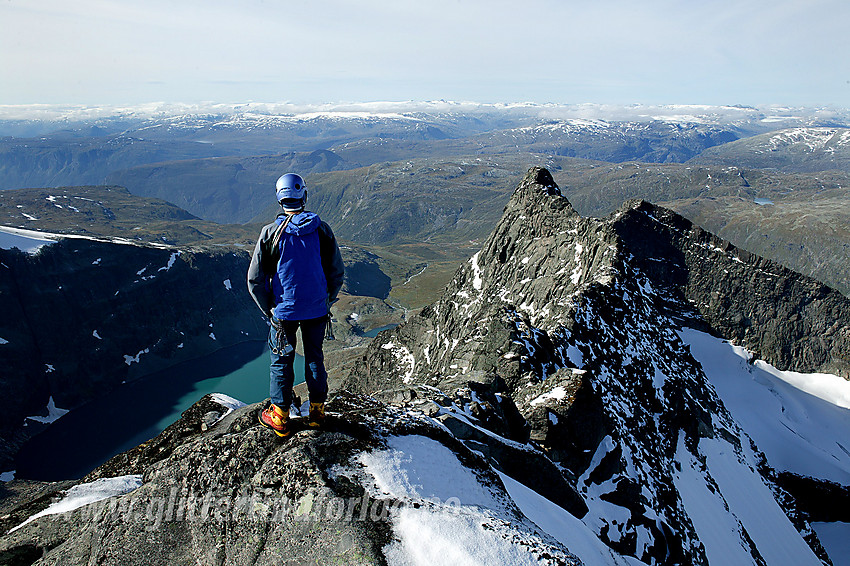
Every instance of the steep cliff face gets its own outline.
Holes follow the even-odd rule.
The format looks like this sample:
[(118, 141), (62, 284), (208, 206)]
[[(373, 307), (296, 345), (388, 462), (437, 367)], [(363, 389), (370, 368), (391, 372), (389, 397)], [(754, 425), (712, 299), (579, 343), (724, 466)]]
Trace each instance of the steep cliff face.
[[(30, 255), (13, 250), (0, 250), (0, 334), (5, 342), (0, 348), (0, 394), (6, 400), (0, 419), (0, 438), (9, 439), (24, 423), (25, 416), (42, 414), (51, 396), (56, 406), (70, 409), (123, 382), (242, 341), (263, 338), (267, 329), (244, 289), (248, 253), (212, 253), (105, 243), (82, 239), (64, 239)], [(9, 452), (0, 449), (0, 459)]]
[(642, 201), (628, 204), (614, 215), (613, 227), (632, 255), (631, 264), (648, 277), (667, 302), (667, 311), (672, 314), (695, 310), (716, 333), (741, 345), (775, 366), (803, 372), (827, 372), (850, 378), (850, 301), (836, 291), (811, 278), (792, 271), (776, 263), (740, 249), (709, 233), (669, 210)]
[[(480, 251), (461, 267), (440, 300), (404, 325), (378, 336), (347, 386), (389, 398), (425, 397), (458, 408), (463, 419), (518, 441), (537, 441), (573, 483), (590, 511), (583, 519), (612, 548), (650, 563), (704, 563), (724, 545), (734, 544), (741, 555), (771, 563), (780, 531), (791, 546), (782, 547), (805, 562), (818, 562), (813, 552), (822, 553), (792, 499), (778, 488), (761, 452), (729, 411), (683, 337), (683, 326), (731, 338), (780, 368), (848, 374), (848, 300), (821, 284), (738, 250), (695, 227), (673, 213), (642, 202), (631, 203), (607, 219), (581, 218), (561, 195), (547, 171), (534, 168), (517, 188), (501, 221)], [(776, 524), (774, 534), (764, 533), (736, 500), (734, 483), (758, 486), (762, 514)], [(727, 508), (723, 520), (731, 533), (726, 541), (711, 536), (704, 508)], [(440, 416), (455, 433), (464, 436), (455, 415)]]

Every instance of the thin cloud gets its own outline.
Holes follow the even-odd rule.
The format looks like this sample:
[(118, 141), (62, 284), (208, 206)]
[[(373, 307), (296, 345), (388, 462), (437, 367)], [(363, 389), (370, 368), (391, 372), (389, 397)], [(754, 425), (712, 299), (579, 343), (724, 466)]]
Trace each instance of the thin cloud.
[(5, 87), (0, 102), (106, 102), (111, 101), (280, 99), (293, 101), (411, 99), (532, 100), (542, 102), (668, 103), (673, 102), (739, 103), (850, 104), (844, 54), (850, 51), (850, 36), (842, 29), (850, 14), (850, 4), (842, 0), (767, 0), (686, 2), (681, 0), (598, 0), (529, 0), (520, 4), (501, 0), (436, 0), (426, 3), (336, 0), (309, 3), (246, 1), (121, 2), (102, 0), (10, 0), (0, 7), (0, 77)]

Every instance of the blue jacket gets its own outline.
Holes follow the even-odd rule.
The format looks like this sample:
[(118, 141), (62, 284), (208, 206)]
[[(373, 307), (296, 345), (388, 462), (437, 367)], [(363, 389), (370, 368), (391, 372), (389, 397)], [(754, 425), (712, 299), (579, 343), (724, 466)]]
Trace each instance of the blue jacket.
[(307, 320), (327, 315), (330, 303), (335, 301), (343, 283), (344, 267), (339, 249), (330, 227), (311, 211), (294, 214), (282, 233), (276, 251), (272, 245), (275, 233), (286, 218), (285, 214), (280, 214), (275, 221), (263, 228), (254, 251), (248, 273), (248, 288), (255, 302), (265, 314), (283, 320)]

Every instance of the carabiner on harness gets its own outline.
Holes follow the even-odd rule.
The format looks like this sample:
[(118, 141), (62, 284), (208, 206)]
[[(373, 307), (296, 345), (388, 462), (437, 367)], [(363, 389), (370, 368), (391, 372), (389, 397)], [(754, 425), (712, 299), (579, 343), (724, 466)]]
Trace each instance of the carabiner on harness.
[[(294, 349), (288, 341), (284, 329), (282, 322), (272, 317), (271, 320), (271, 324), (274, 330), (269, 335), (268, 345), (272, 353), (277, 356), (285, 356), (291, 354)], [(273, 335), (275, 339), (271, 339)]]
[(325, 334), (325, 340), (331, 341), (336, 339), (333, 332), (332, 323), (333, 319), (330, 311), (327, 316)]

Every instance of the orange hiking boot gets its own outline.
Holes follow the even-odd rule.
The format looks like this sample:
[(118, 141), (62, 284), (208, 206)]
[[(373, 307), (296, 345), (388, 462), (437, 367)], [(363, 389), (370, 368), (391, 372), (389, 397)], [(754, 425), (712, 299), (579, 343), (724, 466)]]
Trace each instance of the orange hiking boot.
[(259, 422), (264, 426), (273, 430), (279, 437), (286, 437), (290, 435), (291, 431), (288, 425), (289, 414), (276, 405), (272, 403), (269, 407), (260, 413), (259, 418)]
[(311, 401), (307, 425), (311, 427), (318, 427), (325, 423), (325, 403), (313, 403)]

